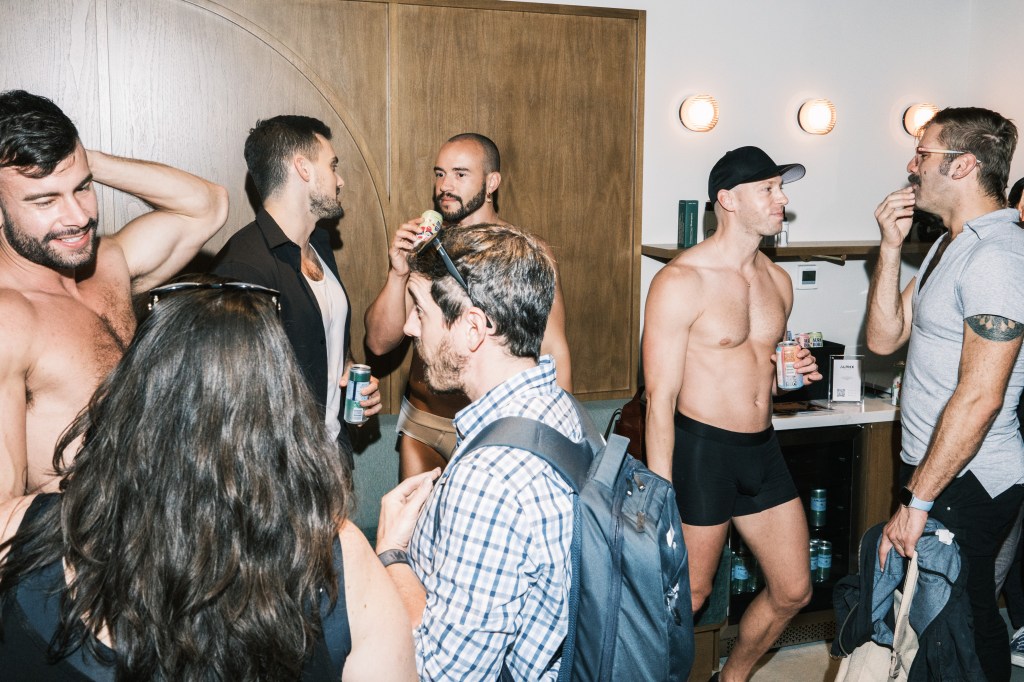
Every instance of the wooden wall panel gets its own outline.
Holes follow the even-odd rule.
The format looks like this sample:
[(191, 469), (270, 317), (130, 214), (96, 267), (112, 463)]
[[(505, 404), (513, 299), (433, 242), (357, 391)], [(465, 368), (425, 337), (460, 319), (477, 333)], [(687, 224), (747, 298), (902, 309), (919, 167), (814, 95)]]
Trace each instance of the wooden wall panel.
[[(75, 123), (86, 145), (102, 146), (109, 131), (105, 127), (107, 98), (101, 94), (101, 62), (106, 57), (101, 51), (97, 22), (103, 23), (104, 0), (39, 0), (31, 2), (0, 2), (0, 90), (21, 89), (47, 97), (59, 104)], [(109, 210), (113, 193), (101, 187), (99, 195), (101, 213), (99, 230), (103, 234), (114, 229)]]
[(397, 5), (393, 22), (393, 139), (403, 141), (393, 147), (395, 203), (407, 215), (414, 215), (429, 205), (431, 170), (437, 147), (452, 134), (474, 130), (492, 137), (502, 152), (502, 187), (499, 193), (501, 216), (546, 238), (560, 263), (576, 392), (589, 397), (626, 395), (634, 384), (637, 334), (631, 321), (638, 304), (631, 292), (639, 288), (633, 246), (640, 228), (633, 220), (637, 157), (637, 22), (622, 18), (514, 12), (492, 9)]
[[(476, 130), (492, 136), (503, 151), (502, 215), (549, 240), (560, 262), (577, 392), (586, 398), (626, 396), (633, 390), (638, 359), (640, 126), (642, 118), (643, 12), (466, 0), (41, 0), (0, 4), (5, 59), (0, 60), (0, 89), (23, 88), (52, 97), (77, 122), (85, 145), (181, 167), (227, 186), (232, 204), (227, 225), (204, 249), (206, 262), (234, 232), (253, 218), (241, 145), (254, 121), (281, 113), (300, 113), (321, 118), (332, 128), (345, 185), (336, 257), (353, 302), (355, 355), (362, 359), (362, 314), (385, 280), (389, 239), (401, 220), (430, 206), (431, 170), (439, 144), (456, 132)], [(139, 200), (101, 189), (101, 232), (107, 233), (147, 209)], [(387, 407), (397, 411), (406, 378), (402, 364), (381, 382)]]
[[(290, 44), (298, 37), (284, 30), (278, 37), (272, 24), (256, 28), (247, 18), (206, 2), (203, 6), (172, 0), (149, 2), (144, 10), (134, 0), (110, 0), (110, 32), (111, 112), (115, 133), (112, 147), (118, 153), (168, 161), (228, 186), (231, 196), (231, 212), (226, 226), (204, 249), (212, 255), (232, 233), (252, 220), (254, 212), (246, 191), (246, 170), (242, 150), (248, 132), (258, 119), (288, 112), (318, 117), (330, 125), (345, 187), (341, 194), (346, 216), (337, 223), (338, 248), (335, 253), (354, 308), (352, 335), (356, 357), (362, 359), (362, 313), (382, 284), (387, 244), (383, 210), (388, 191), (376, 166), (378, 158), (386, 158), (383, 134), (379, 129), (372, 145), (356, 122), (370, 120), (381, 127), (380, 104), (386, 99), (386, 81), (379, 75), (377, 91), (366, 89), (366, 98), (341, 98), (339, 80), (316, 70), (298, 50), (328, 54), (355, 51), (366, 67), (352, 69), (372, 73), (386, 63), (386, 45), (378, 39), (376, 52), (368, 45), (348, 45), (334, 28), (345, 23), (340, 15), (327, 22), (318, 8), (347, 6), (332, 2), (307, 3), (311, 10), (297, 26), (304, 34), (304, 43)], [(362, 17), (368, 37), (386, 29), (386, 7), (370, 4), (378, 17)], [(146, 207), (129, 204), (118, 218), (121, 223)], [(368, 269), (364, 264), (376, 260), (381, 267)]]

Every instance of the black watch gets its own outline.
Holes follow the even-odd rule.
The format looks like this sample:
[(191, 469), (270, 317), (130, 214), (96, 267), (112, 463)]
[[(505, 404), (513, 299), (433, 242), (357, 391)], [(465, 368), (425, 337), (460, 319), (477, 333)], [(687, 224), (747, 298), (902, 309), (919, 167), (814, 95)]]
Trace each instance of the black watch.
[(900, 504), (906, 507), (923, 511), (929, 512), (935, 502), (932, 501), (922, 500), (916, 497), (911, 490), (904, 486), (900, 490), (898, 494), (898, 500)]

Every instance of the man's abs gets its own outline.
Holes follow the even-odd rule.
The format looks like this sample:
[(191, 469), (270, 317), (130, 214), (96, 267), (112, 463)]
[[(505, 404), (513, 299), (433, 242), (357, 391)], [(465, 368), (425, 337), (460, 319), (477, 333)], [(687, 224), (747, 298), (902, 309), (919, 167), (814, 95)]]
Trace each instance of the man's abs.
[(772, 401), (771, 397), (774, 380), (774, 366), (771, 361), (770, 352), (735, 349), (726, 351), (710, 351), (697, 358), (692, 350), (688, 354), (681, 388), (676, 405), (677, 412), (687, 415), (701, 422), (734, 432), (749, 433), (762, 431), (770, 425)]

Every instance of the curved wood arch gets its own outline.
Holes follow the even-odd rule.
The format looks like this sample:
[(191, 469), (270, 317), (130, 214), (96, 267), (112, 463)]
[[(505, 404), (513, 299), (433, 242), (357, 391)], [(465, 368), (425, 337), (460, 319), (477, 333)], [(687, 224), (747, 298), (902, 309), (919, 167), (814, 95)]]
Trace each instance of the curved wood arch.
[(358, 128), (347, 109), (341, 105), (341, 99), (327, 81), (323, 78), (297, 53), (267, 31), (245, 17), (212, 0), (181, 0), (209, 12), (239, 27), (266, 45), (282, 57), (318, 91), (341, 121), (360, 153), (361, 158), (369, 173), (375, 190), (382, 223), (387, 224), (388, 212), (384, 208), (389, 205), (389, 192), (382, 193), (382, 189), (387, 187), (383, 174), (370, 152), (365, 137)]

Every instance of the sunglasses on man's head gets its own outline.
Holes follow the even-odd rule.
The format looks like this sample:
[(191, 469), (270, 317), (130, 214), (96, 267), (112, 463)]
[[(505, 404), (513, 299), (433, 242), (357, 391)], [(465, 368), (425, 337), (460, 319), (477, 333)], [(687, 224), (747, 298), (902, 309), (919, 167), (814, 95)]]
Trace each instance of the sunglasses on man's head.
[(156, 303), (165, 296), (186, 291), (197, 290), (234, 291), (245, 291), (270, 296), (278, 314), (280, 314), (281, 308), (279, 291), (259, 285), (245, 282), (179, 282), (161, 286), (150, 290), (148, 310), (152, 311)]
[[(470, 293), (468, 285), (455, 266), (452, 260), (439, 239), (440, 232), (429, 241), (437, 251), (448, 272), (456, 281), (465, 292), (471, 303), (482, 311), (484, 309), (476, 303)], [(484, 310), (487, 328), (492, 328), (492, 324), (490, 319)]]

